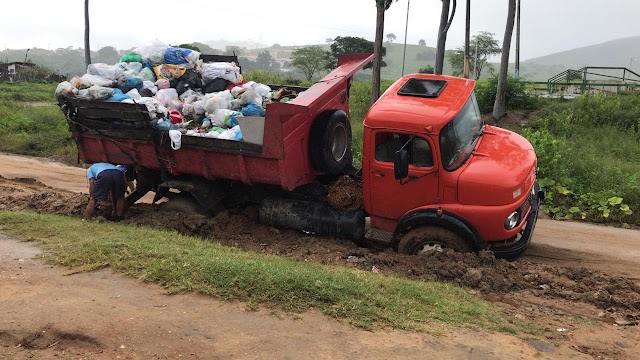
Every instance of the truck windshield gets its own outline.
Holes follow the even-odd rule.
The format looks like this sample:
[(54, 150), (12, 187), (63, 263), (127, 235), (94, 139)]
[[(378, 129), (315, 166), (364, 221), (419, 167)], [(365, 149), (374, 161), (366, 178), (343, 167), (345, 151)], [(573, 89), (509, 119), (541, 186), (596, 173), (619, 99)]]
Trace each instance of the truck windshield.
[(448, 124), (443, 128), (439, 136), (441, 156), (444, 169), (448, 171), (455, 170), (465, 163), (471, 154), (482, 132), (483, 124), (478, 106), (476, 101), (475, 94), (472, 94), (458, 115)]

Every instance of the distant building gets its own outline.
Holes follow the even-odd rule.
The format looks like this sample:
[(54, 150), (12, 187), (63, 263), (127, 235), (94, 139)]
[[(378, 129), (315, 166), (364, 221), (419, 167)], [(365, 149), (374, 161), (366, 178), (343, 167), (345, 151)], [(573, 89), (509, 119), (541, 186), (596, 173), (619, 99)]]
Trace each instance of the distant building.
[(0, 80), (7, 80), (12, 81), (19, 76), (22, 70), (26, 68), (31, 68), (35, 67), (35, 64), (30, 62), (12, 62), (8, 63), (0, 63)]

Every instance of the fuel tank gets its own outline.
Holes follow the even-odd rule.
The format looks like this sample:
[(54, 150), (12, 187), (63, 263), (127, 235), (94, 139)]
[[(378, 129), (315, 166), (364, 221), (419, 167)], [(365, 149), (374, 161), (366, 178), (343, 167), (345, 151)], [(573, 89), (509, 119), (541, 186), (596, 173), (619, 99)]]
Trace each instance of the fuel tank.
[(325, 203), (319, 203), (307, 201), (278, 198), (266, 198), (261, 204), (259, 213), (261, 222), (278, 227), (284, 227), (319, 234), (323, 234), (343, 238), (355, 240), (360, 240), (364, 238), (365, 228), (365, 215), (363, 211), (343, 211), (335, 210)]

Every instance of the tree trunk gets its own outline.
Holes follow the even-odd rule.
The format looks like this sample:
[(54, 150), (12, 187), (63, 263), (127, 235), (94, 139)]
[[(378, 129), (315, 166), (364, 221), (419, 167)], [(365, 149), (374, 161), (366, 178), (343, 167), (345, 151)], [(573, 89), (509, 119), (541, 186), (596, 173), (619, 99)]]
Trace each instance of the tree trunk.
[(446, 39), (449, 28), (453, 20), (455, 13), (457, 4), (457, 0), (453, 0), (453, 6), (450, 12), (451, 5), (450, 0), (442, 0), (442, 7), (440, 23), (438, 35), (436, 54), (435, 69), (435, 74), (441, 75), (443, 70), (445, 51)]
[(375, 103), (380, 95), (380, 84), (381, 62), (382, 44), (384, 28), (384, 21), (385, 7), (384, 1), (377, 0), (376, 3), (377, 18), (376, 19), (376, 29), (374, 47), (374, 54), (372, 78), (372, 89), (371, 104)]
[(444, 30), (446, 29), (449, 15), (450, 4), (450, 0), (441, 0), (442, 4), (441, 15), (437, 41), (436, 56), (434, 73), (441, 76), (443, 69), (445, 48), (447, 32)]
[(470, 67), (470, 15), (471, 13), (470, 8), (471, 0), (467, 0), (466, 5), (466, 12), (465, 37), (464, 58), (463, 77), (469, 79)]
[(91, 64), (90, 45), (90, 38), (89, 33), (90, 35), (89, 28), (90, 30), (89, 21), (89, 0), (85, 0), (84, 12), (85, 18), (85, 32), (84, 36), (85, 58), (85, 62), (87, 67)]
[(509, 0), (507, 18), (503, 43), (500, 69), (496, 97), (493, 110), (493, 118), (497, 121), (505, 115), (505, 96), (507, 83), (509, 56), (511, 42), (515, 19), (516, 0)]

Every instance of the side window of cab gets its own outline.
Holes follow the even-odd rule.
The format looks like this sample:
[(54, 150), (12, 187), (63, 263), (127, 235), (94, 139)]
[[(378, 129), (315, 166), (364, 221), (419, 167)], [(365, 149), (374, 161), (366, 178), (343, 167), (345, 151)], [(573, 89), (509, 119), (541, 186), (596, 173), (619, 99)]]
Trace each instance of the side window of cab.
[(430, 167), (434, 166), (432, 151), (429, 142), (425, 139), (420, 137), (397, 133), (385, 132), (378, 132), (375, 137), (375, 159), (380, 162), (385, 162), (394, 163), (395, 153), (401, 149), (406, 143), (411, 165), (418, 167)]

